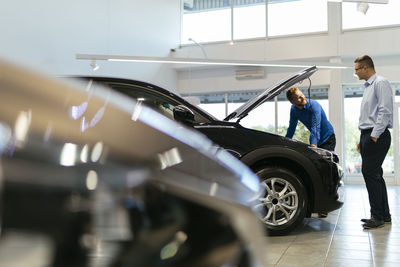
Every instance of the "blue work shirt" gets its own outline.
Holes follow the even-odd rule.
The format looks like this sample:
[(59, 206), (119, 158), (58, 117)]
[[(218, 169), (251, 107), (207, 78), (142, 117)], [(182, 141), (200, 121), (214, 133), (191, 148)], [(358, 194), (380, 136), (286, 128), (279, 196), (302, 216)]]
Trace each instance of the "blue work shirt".
[(373, 129), (370, 136), (377, 138), (384, 132), (386, 128), (392, 128), (393, 124), (393, 91), (388, 80), (381, 76), (375, 74), (364, 83), (365, 89), (360, 109), (359, 126), (359, 130)]
[(294, 134), (299, 120), (305, 125), (310, 132), (310, 136), (309, 138), (310, 144), (315, 144), (318, 146), (322, 144), (333, 134), (334, 134), (334, 130), (331, 124), (327, 119), (326, 115), (320, 104), (316, 101), (307, 98), (307, 104), (301, 109), (296, 108), (294, 105), (291, 106), (289, 127), (285, 137), (292, 138)]

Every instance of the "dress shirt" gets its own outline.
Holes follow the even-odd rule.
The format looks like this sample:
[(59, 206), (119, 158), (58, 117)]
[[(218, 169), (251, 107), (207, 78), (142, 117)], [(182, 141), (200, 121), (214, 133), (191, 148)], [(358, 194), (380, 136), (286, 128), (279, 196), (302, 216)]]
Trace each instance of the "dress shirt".
[(375, 74), (364, 83), (365, 89), (361, 104), (359, 122), (359, 129), (361, 130), (372, 129), (371, 136), (377, 138), (384, 132), (386, 128), (392, 128), (393, 124), (393, 91), (388, 80), (381, 76)]
[(318, 102), (307, 98), (307, 104), (301, 109), (296, 108), (293, 104), (291, 107), (289, 127), (285, 137), (292, 138), (296, 129), (298, 121), (299, 120), (305, 125), (310, 132), (310, 139), (309, 137), (310, 144), (315, 144), (319, 146), (325, 142), (334, 132), (333, 128), (329, 121), (328, 121), (324, 111), (321, 106)]

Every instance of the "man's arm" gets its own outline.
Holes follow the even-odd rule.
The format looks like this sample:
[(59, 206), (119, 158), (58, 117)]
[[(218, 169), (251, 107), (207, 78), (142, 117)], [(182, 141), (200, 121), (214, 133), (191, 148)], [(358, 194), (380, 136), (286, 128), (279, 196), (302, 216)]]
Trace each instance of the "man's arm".
[(320, 138), (321, 118), (321, 112), (322, 108), (319, 103), (315, 101), (312, 105), (311, 107), (312, 109), (311, 125), (310, 138), (310, 144), (313, 146), (317, 146), (318, 142)]
[(371, 138), (375, 143), (379, 137), (385, 130), (389, 123), (391, 117), (393, 113), (393, 100), (392, 89), (388, 81), (384, 80), (377, 83), (375, 89), (376, 94), (377, 98), (377, 113), (376, 124), (371, 133)]
[(291, 108), (290, 113), (290, 117), (289, 126), (287, 130), (286, 137), (291, 138), (292, 138), (295, 132), (297, 125), (298, 121), (297, 117), (294, 112), (293, 109), (294, 108)]

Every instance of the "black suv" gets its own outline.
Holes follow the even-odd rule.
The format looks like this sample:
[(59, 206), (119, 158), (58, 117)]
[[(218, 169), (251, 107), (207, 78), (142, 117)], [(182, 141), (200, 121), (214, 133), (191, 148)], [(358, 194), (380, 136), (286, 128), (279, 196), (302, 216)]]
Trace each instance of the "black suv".
[(265, 231), (249, 203), (259, 191), (258, 177), (245, 165), (222, 149), (216, 149), (210, 140), (195, 130), (187, 128), (119, 93), (108, 88), (94, 87), (84, 87), (71, 83), (62, 83), (11, 65), (0, 60), (0, 266), (105, 267), (133, 266), (138, 267), (197, 267), (201, 266), (214, 267), (225, 266), (254, 267), (267, 266), (266, 252)]
[(258, 175), (261, 185), (266, 188), (265, 194), (258, 197), (261, 202), (253, 207), (262, 214), (261, 219), (266, 225), (271, 235), (277, 235), (286, 234), (300, 224), (305, 217), (310, 217), (312, 213), (329, 212), (339, 208), (344, 204), (339, 200), (338, 191), (343, 174), (341, 168), (338, 164), (339, 160), (337, 155), (327, 150), (316, 148), (304, 143), (286, 138), (275, 134), (244, 128), (239, 123), (250, 111), (287, 89), (309, 78), (318, 69), (314, 66), (300, 71), (277, 83), (241, 106), (222, 121), (215, 118), (211, 115), (175, 94), (167, 90), (148, 83), (125, 79), (101, 77), (86, 77), (91, 83), (96, 82), (105, 85), (125, 94), (173, 119), (177, 120), (200, 131), (215, 143), (224, 148), (247, 165)]

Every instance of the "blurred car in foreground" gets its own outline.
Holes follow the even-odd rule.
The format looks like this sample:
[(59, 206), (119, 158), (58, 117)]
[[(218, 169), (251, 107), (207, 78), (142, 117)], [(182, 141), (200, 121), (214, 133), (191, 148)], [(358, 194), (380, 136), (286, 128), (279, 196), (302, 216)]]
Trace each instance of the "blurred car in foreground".
[(282, 80), (247, 102), (233, 112), (222, 122), (203, 110), (191, 104), (172, 92), (148, 83), (125, 79), (101, 77), (85, 77), (89, 83), (95, 82), (110, 87), (131, 97), (153, 108), (164, 115), (198, 130), (217, 144), (224, 148), (251, 168), (259, 177), (259, 183), (265, 190), (266, 194), (259, 198), (262, 203), (254, 207), (260, 215), (261, 219), (267, 227), (271, 235), (279, 235), (286, 234), (302, 223), (305, 216), (309, 217), (313, 213), (333, 211), (341, 207), (343, 203), (339, 201), (338, 190), (343, 174), (342, 170), (338, 163), (339, 159), (336, 154), (323, 149), (311, 147), (310, 145), (274, 134), (246, 128), (240, 125), (240, 120), (257, 107), (285, 90), (310, 77), (318, 69), (314, 66), (300, 71)]
[(79, 88), (72, 84), (46, 78), (0, 61), (0, 147), (1, 207), (0, 266), (236, 266), (265, 266), (265, 233), (261, 224), (250, 207), (260, 189), (257, 177), (247, 167), (224, 150), (216, 147), (204, 136), (169, 119), (123, 95), (105, 88), (88, 86)]

